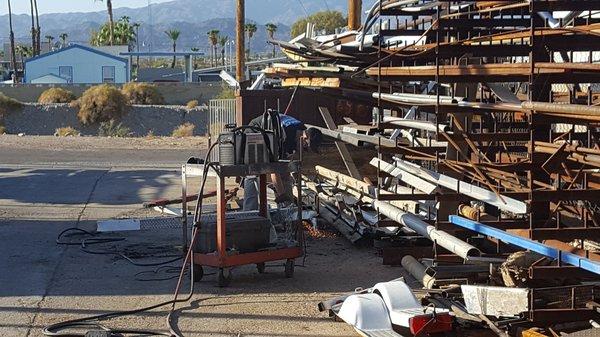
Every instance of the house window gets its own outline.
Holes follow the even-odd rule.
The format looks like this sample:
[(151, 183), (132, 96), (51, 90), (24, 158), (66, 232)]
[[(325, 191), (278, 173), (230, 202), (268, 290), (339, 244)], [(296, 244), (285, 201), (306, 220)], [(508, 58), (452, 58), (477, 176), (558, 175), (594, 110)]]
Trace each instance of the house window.
[(103, 78), (102, 82), (105, 83), (115, 83), (115, 67), (113, 66), (103, 66), (102, 69), (102, 78)]
[(59, 76), (67, 80), (68, 83), (72, 83), (73, 81), (73, 67), (71, 66), (59, 66)]

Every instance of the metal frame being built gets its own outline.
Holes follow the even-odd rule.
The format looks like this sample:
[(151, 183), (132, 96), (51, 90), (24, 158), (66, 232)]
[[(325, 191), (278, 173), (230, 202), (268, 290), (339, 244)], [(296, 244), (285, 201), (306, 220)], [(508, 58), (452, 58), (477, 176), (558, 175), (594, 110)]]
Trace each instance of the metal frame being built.
[[(361, 28), (336, 35), (316, 36), (311, 31), (289, 42), (275, 41), (297, 64), (276, 64), (266, 70), (267, 76), (283, 78), (283, 86), (318, 87), (335, 97), (371, 105), (374, 109), (374, 125), (363, 126), (350, 123), (334, 129), (319, 127), (326, 136), (357, 146), (374, 146), (378, 154), (370, 163), (377, 168), (377, 183), (373, 184), (317, 167), (318, 184), (308, 192), (320, 197), (320, 203), (355, 216), (345, 224), (358, 230), (360, 224), (373, 225), (378, 229), (402, 225), (433, 241), (434, 261), (457, 261), (450, 255), (473, 261), (503, 259), (516, 250), (532, 249), (518, 240), (512, 242), (456, 224), (466, 218), (493, 229), (541, 242), (554, 253), (545, 264), (532, 264), (529, 268), (530, 281), (598, 278), (596, 262), (600, 256), (587, 248), (595, 241), (600, 241), (600, 139), (597, 131), (600, 120), (599, 96), (593, 92), (595, 82), (600, 84), (600, 65), (595, 58), (600, 50), (600, 1), (454, 1), (380, 0), (371, 7)], [(593, 314), (593, 309), (573, 305), (568, 311), (532, 310), (528, 317), (538, 322), (567, 321)], [(377, 222), (350, 209), (353, 202), (360, 208), (370, 207), (377, 212)], [(474, 245), (458, 246), (441, 237), (432, 238), (431, 230)], [(474, 243), (477, 234), (488, 238), (482, 246)], [(561, 251), (569, 251), (567, 266)], [(582, 260), (594, 266), (580, 269)]]

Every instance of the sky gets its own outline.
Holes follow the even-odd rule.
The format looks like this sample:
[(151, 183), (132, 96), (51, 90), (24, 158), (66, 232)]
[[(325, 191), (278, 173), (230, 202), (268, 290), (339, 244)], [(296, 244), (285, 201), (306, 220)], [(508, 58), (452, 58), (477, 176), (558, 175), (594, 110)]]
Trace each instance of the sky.
[[(37, 0), (38, 6), (38, 10), (40, 14), (51, 13), (82, 12), (90, 12), (101, 11), (106, 9), (104, 2), (96, 0)], [(30, 11), (30, 1), (26, 0), (12, 0), (11, 5), (13, 13), (18, 14), (28, 14)], [(113, 0), (113, 8), (124, 7), (140, 7), (147, 6), (149, 0)], [(0, 1), (0, 16), (8, 13), (7, 1)], [(171, 0), (150, 0), (152, 4), (173, 1)]]

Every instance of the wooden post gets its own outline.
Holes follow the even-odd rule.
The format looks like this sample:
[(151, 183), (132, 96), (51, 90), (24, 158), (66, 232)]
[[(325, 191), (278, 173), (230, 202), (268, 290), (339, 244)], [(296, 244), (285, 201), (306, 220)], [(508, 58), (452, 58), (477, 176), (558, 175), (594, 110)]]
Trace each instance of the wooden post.
[(349, 30), (356, 30), (360, 28), (361, 24), (362, 1), (363, 0), (348, 0), (348, 26)]
[(237, 0), (236, 32), (236, 80), (240, 83), (245, 80), (244, 69), (245, 71), (245, 31), (244, 27), (245, 23), (245, 0)]
[[(362, 176), (357, 168), (345, 143), (340, 141), (335, 141), (336, 146), (349, 173), (352, 178), (357, 179), (362, 179)], [(324, 120), (327, 127), (331, 130), (336, 130), (337, 127), (329, 111), (326, 107), (319, 107), (319, 110)]]

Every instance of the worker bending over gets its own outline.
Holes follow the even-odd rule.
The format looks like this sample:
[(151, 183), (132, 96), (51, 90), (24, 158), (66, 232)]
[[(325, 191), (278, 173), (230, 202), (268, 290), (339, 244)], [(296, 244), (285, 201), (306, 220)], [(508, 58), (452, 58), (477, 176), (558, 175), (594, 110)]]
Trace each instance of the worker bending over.
[[(315, 128), (307, 128), (302, 122), (295, 118), (270, 109), (265, 114), (250, 121), (249, 126), (257, 127), (266, 130), (272, 131), (279, 136), (279, 143), (280, 147), (277, 156), (281, 160), (285, 160), (292, 159), (298, 148), (297, 140), (300, 139), (302, 148), (317, 153), (322, 140), (322, 135), (321, 131)], [(270, 176), (276, 191), (276, 202), (280, 203), (293, 201), (292, 189), (293, 183), (291, 175), (280, 176), (279, 174), (275, 173)], [(245, 211), (258, 209), (258, 200), (256, 178), (245, 179), (244, 186), (244, 201), (243, 208)]]

